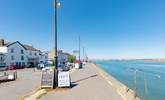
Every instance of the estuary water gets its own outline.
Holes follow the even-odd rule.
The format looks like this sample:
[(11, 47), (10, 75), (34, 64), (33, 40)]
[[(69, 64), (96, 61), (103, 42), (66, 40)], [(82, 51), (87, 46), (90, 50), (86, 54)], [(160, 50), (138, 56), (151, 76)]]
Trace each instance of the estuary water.
[(140, 100), (165, 100), (165, 62), (152, 62), (140, 60), (95, 60), (94, 63), (98, 65), (104, 70), (119, 81), (127, 86), (133, 90), (136, 91), (137, 95), (142, 99)]

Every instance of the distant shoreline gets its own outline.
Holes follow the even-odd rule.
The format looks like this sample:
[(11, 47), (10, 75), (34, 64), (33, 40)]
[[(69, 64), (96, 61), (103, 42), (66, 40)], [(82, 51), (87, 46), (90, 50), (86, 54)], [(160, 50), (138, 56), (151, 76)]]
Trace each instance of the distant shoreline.
[(165, 62), (165, 59), (143, 59), (144, 61), (157, 62)]
[[(133, 60), (138, 60), (151, 62), (165, 62), (165, 59), (163, 58), (161, 59), (100, 59), (101, 60), (106, 60), (104, 61), (109, 60), (118, 60), (123, 61), (121, 60), (125, 61), (124, 60), (126, 61)], [(99, 60), (99, 59), (98, 59), (98, 60)]]

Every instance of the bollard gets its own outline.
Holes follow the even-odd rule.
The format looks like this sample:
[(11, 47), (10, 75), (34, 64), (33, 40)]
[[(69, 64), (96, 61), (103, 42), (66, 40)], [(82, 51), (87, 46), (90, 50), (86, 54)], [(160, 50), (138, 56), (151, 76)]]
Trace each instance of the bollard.
[(17, 78), (17, 72), (14, 72), (14, 80), (18, 79)]
[(7, 76), (7, 74), (8, 73), (4, 72), (4, 76)]

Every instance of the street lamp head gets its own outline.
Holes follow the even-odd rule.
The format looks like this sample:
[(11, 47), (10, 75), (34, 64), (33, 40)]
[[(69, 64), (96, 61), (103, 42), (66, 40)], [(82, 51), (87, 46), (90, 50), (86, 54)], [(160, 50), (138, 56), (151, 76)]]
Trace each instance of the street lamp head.
[(61, 3), (59, 1), (57, 4), (58, 9), (60, 7)]

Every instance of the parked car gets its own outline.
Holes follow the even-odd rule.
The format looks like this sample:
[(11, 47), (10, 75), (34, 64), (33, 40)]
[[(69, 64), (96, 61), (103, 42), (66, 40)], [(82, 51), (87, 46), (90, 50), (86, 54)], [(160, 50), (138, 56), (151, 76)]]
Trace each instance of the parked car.
[(67, 62), (67, 64), (66, 65), (70, 68), (72, 68), (76, 65), (73, 63)]
[(14, 69), (23, 69), (24, 67), (25, 66), (21, 66), (17, 65), (17, 67), (16, 65)]
[(43, 68), (51, 66), (52, 65), (50, 65), (46, 63), (39, 63), (37, 67), (37, 69), (43, 69)]
[(58, 67), (58, 71), (69, 71), (70, 70), (69, 66), (68, 66), (65, 64), (60, 64)]
[(50, 67), (46, 66), (47, 67), (42, 68), (42, 71), (53, 71), (54, 69), (54, 67)]
[(30, 64), (26, 67), (29, 68), (33, 68), (36, 67), (32, 64)]
[(45, 67), (44, 63), (39, 63), (38, 66), (39, 69), (41, 69)]
[(4, 71), (8, 70), (8, 67), (4, 65), (0, 65), (0, 71)]
[(10, 70), (12, 70), (16, 69), (16, 66), (15, 65), (11, 65), (7, 68)]

